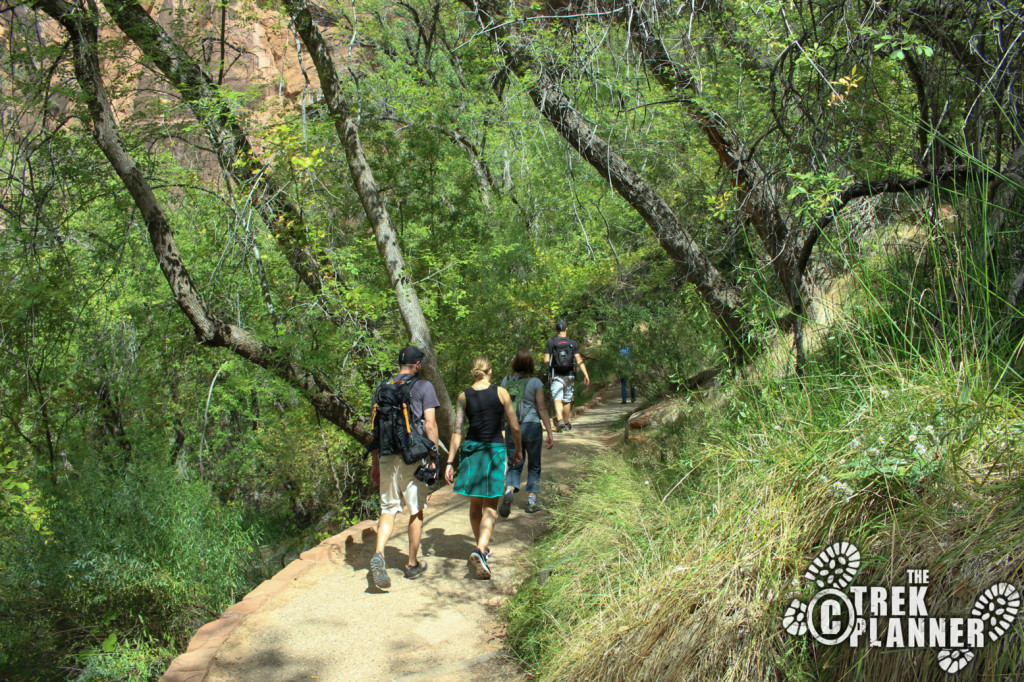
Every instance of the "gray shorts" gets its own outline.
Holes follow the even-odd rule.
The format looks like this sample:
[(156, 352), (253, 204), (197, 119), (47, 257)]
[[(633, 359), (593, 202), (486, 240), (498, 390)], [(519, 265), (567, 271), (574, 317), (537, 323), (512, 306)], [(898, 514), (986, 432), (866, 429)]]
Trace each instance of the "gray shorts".
[(575, 377), (567, 375), (554, 375), (551, 380), (550, 385), (553, 400), (559, 401), (565, 403), (571, 403), (573, 399), (573, 390)]
[(405, 464), (401, 455), (385, 455), (379, 459), (380, 477), (381, 513), (396, 514), (402, 512), (403, 500), (408, 506), (409, 515), (414, 515), (424, 510), (429, 491), (427, 486), (413, 475), (422, 463)]

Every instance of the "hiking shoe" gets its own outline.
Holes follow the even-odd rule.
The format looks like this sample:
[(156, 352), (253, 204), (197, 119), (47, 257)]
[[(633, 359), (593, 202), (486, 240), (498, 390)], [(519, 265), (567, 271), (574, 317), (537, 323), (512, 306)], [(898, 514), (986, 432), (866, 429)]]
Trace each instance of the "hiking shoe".
[(378, 552), (371, 557), (370, 564), (370, 568), (373, 581), (376, 586), (381, 589), (386, 589), (391, 587), (391, 581), (386, 569), (385, 559), (383, 554)]
[(572, 429), (573, 428), (571, 423), (565, 423), (564, 425), (564, 429), (568, 431), (571, 431)]
[(491, 578), (491, 572), (488, 566), (486, 555), (477, 549), (475, 549), (471, 554), (469, 560), (470, 564), (475, 568), (477, 579), (486, 580)]
[(418, 560), (417, 565), (412, 567), (406, 566), (404, 573), (405, 573), (405, 578), (411, 580), (415, 579), (422, 575), (427, 569), (427, 563), (421, 560)]
[(498, 508), (498, 515), (502, 518), (508, 518), (510, 514), (514, 496), (514, 492), (508, 490), (503, 496)]
[(544, 510), (545, 508), (538, 500), (534, 500), (529, 502), (526, 508), (526, 513), (534, 513), (538, 511)]
[(558, 420), (555, 425), (555, 431), (558, 433), (562, 432), (563, 430), (566, 426), (564, 422), (560, 420)]

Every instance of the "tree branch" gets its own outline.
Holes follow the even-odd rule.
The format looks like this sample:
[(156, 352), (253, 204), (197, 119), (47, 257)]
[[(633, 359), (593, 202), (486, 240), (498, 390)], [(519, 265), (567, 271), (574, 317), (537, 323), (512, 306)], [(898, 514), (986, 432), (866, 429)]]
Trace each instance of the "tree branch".
[(854, 183), (834, 197), (828, 214), (822, 217), (809, 233), (801, 248), (797, 264), (801, 274), (805, 270), (814, 246), (824, 229), (830, 225), (845, 206), (856, 198), (896, 192), (912, 193), (954, 180), (962, 181), (967, 178), (968, 167), (959, 167), (938, 174), (932, 178), (917, 177), (893, 180)]
[(74, 50), (75, 75), (87, 105), (93, 137), (128, 191), (147, 228), (152, 248), (175, 301), (192, 325), (198, 343), (211, 347), (224, 347), (255, 364), (272, 372), (306, 395), (319, 413), (363, 444), (369, 443), (370, 433), (352, 406), (328, 386), (327, 382), (281, 353), (279, 349), (261, 342), (245, 329), (227, 323), (211, 311), (195, 286), (178, 250), (170, 224), (150, 186), (127, 150), (119, 134), (108, 94), (103, 82), (98, 57), (98, 31), (94, 11), (80, 5), (72, 5), (65, 0), (29, 0), (32, 6), (44, 12), (60, 24), (70, 36)]
[(656, 192), (597, 132), (594, 126), (579, 113), (548, 69), (542, 66), (532, 67), (526, 50), (518, 40), (514, 40), (509, 27), (512, 22), (496, 23), (502, 7), (494, 0), (460, 0), (468, 9), (473, 12), (482, 32), (487, 35), (509, 71), (521, 77), (531, 68), (536, 79), (528, 92), (535, 105), (561, 136), (636, 210), (655, 233), (662, 246), (688, 281), (695, 286), (723, 331), (732, 361), (744, 364), (748, 357), (746, 328), (740, 316), (741, 299), (738, 290), (721, 276), (666, 202)]

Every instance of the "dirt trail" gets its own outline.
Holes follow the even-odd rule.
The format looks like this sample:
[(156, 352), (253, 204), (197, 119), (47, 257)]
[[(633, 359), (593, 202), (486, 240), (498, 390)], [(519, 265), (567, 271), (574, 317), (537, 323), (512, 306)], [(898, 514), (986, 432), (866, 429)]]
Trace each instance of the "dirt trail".
[[(377, 538), (367, 523), (355, 537), (332, 545), (327, 541), (306, 569), (277, 589), (268, 589), (265, 601), (257, 589), (238, 605), (243, 621), (230, 628), (230, 635), (219, 645), (197, 643), (204, 630), (200, 630), (189, 651), (205, 645), (213, 663), (187, 670), (175, 660), (164, 679), (215, 680), (461, 680), (526, 679), (516, 664), (505, 655), (498, 606), (514, 592), (527, 549), (545, 529), (549, 512), (525, 513), (526, 493), (518, 493), (510, 518), (497, 520), (490, 563), (494, 577), (487, 582), (474, 579), (466, 561), (474, 545), (468, 517), (468, 501), (447, 487), (429, 497), (421, 549), (422, 557), (430, 567), (417, 581), (405, 580), (401, 570), (407, 557), (407, 517), (401, 515), (385, 555), (393, 585), (387, 592), (376, 589), (369, 576), (368, 565)], [(574, 465), (621, 436), (621, 431), (606, 428), (636, 405), (621, 405), (617, 386), (603, 391), (601, 403), (574, 417), (572, 431), (556, 435), (553, 450), (544, 450), (540, 501), (552, 504), (567, 487)], [(206, 626), (214, 637), (219, 624), (231, 615), (231, 608), (221, 620)], [(243, 605), (258, 603), (249, 614)]]

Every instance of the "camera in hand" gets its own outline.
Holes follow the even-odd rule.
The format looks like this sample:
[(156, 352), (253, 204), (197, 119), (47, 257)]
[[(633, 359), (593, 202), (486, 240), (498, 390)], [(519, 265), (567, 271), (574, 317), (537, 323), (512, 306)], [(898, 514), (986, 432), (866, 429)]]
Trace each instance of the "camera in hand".
[[(442, 478), (444, 474), (444, 470), (442, 466), (442, 459), (435, 446), (431, 443), (432, 448), (422, 460), (422, 464), (417, 469), (414, 473), (414, 477), (428, 486), (432, 486)], [(430, 468), (430, 464), (434, 464), (434, 468)]]
[(436, 468), (429, 468), (429, 463), (424, 463), (414, 472), (414, 477), (429, 486), (434, 484), (437, 480), (439, 476), (439, 470)]

